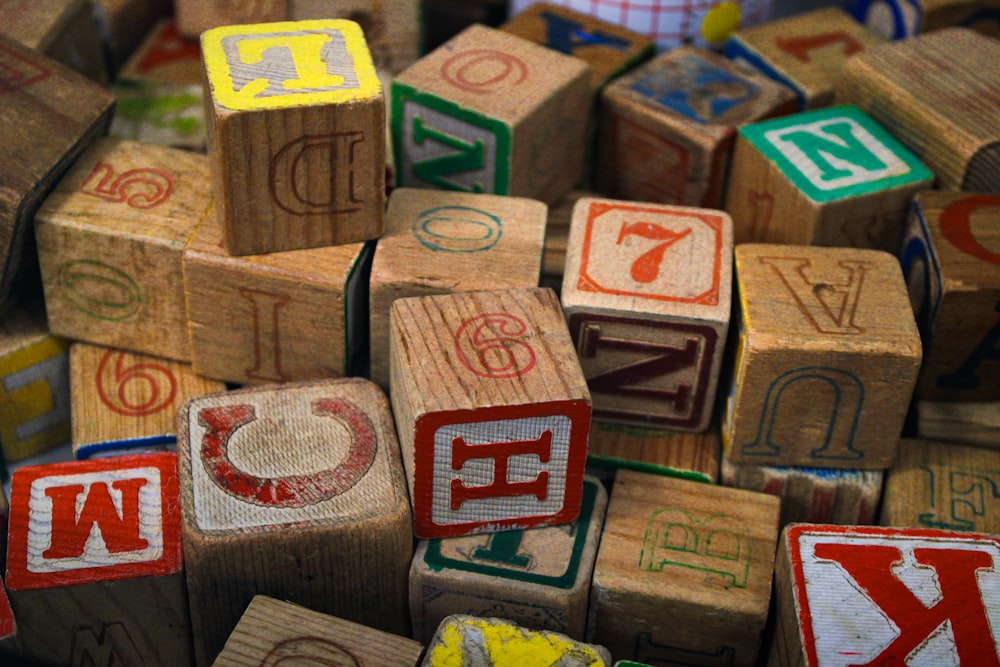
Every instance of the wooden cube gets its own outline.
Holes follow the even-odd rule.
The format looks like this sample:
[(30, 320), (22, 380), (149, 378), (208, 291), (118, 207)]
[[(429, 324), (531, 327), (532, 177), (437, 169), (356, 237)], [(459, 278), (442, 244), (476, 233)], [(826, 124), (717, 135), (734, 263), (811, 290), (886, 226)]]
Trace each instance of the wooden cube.
[(269, 595), (396, 634), (408, 634), (407, 573), (412, 552), (412, 526), (399, 450), (387, 399), (377, 386), (363, 379), (343, 379), (241, 390), (193, 398), (178, 413), (178, 446), (185, 554), (197, 663), (203, 666), (212, 663), (255, 594)]
[(919, 337), (910, 309), (897, 260), (886, 252), (863, 249), (747, 244), (738, 246), (735, 252), (740, 316), (734, 372), (722, 425), (724, 458), (735, 464), (819, 467), (845, 469), (881, 469), (891, 466), (922, 358)]
[(576, 641), (560, 633), (528, 630), (506, 620), (495, 618), (480, 618), (464, 615), (452, 615), (442, 622), (426, 652), (420, 667), (448, 667), (454, 665), (473, 667), (519, 667), (527, 664), (548, 665), (587, 665), (591, 667), (610, 667), (612, 658), (605, 648)]
[(607, 493), (597, 478), (589, 477), (584, 482), (580, 516), (572, 524), (423, 541), (419, 541), (410, 570), (410, 606), (415, 638), (428, 643), (444, 618), (453, 614), (504, 618), (525, 628), (558, 632), (580, 640), (584, 638), (591, 579), (607, 503)]
[(176, 19), (165, 18), (159, 21), (148, 33), (119, 71), (119, 78), (131, 80), (148, 80), (169, 83), (198, 85), (200, 88), (202, 81), (201, 49), (198, 40), (186, 37), (180, 33)]
[(587, 65), (579, 59), (562, 55), (514, 35), (474, 24), (393, 79), (391, 120), (398, 186), (430, 188), (526, 197), (554, 203), (581, 179), (584, 158), (587, 115), (593, 97)]
[(849, 4), (850, 10), (857, 20), (886, 39), (899, 40), (946, 27), (959, 25), (976, 29), (986, 34), (996, 34), (998, 17), (996, 0), (860, 0)]
[(588, 464), (616, 470), (627, 469), (709, 483), (718, 482), (721, 453), (721, 439), (717, 425), (699, 434), (640, 426), (621, 424), (594, 419), (591, 425), (587, 459)]
[(107, 91), (52, 61), (0, 36), (0, 83), (4, 92), (4, 140), (0, 149), (0, 181), (5, 185), (0, 199), (0, 313), (4, 310), (19, 275), (34, 265), (28, 239), (33, 218), (45, 196), (58, 179), (94, 138), (105, 131), (109, 123), (114, 99)]
[(102, 139), (94, 143), (56, 187), (36, 216), (36, 232), (50, 329), (53, 333), (84, 341), (184, 361), (190, 359), (181, 258), (184, 247), (199, 222), (211, 211), (211, 192), (207, 185), (208, 164), (204, 157), (183, 151), (113, 139)]
[(70, 372), (72, 440), (73, 455), (78, 459), (126, 452), (130, 450), (164, 448), (176, 444), (176, 415), (181, 404), (190, 397), (226, 390), (225, 384), (196, 376), (188, 364), (76, 342), (70, 349)]
[(599, 199), (581, 199), (574, 208), (561, 301), (593, 400), (594, 415), (602, 419), (699, 432), (708, 428), (729, 324), (732, 277), (732, 221), (721, 211)]
[(865, 113), (849, 105), (808, 111), (741, 127), (734, 153), (725, 208), (733, 217), (736, 243), (757, 242), (882, 249), (895, 253), (904, 228), (907, 211), (914, 195), (933, 184), (933, 175), (919, 160)]
[(318, 20), (221, 27), (207, 31), (201, 37), (209, 105), (210, 155), (217, 217), (222, 223), (227, 252), (234, 255), (249, 255), (357, 242), (377, 238), (383, 231), (385, 139), (383, 92), (359, 25), (349, 20)]
[(542, 260), (542, 276), (540, 282), (543, 286), (552, 286), (557, 293), (561, 293), (561, 284), (565, 268), (570, 230), (573, 210), (577, 201), (583, 198), (600, 197), (597, 193), (591, 191), (574, 189), (549, 208), (548, 217), (545, 229), (545, 236)]
[(993, 193), (1000, 193), (1000, 171), (994, 167), (1000, 156), (1000, 116), (994, 112), (1000, 101), (1000, 69), (994, 66), (1000, 57), (1000, 42), (964, 28), (949, 28), (910, 39), (871, 48), (845, 64), (836, 86), (836, 101), (858, 106), (895, 134), (898, 140), (917, 155), (934, 173), (940, 188)]
[(591, 410), (589, 394), (554, 292), (547, 289), (490, 291), (401, 299), (393, 303), (391, 317), (391, 396), (410, 490), (416, 536), (426, 539), (564, 523), (574, 520), (579, 513)]
[(1000, 400), (1000, 253), (1000, 195), (936, 191), (918, 193), (914, 201), (900, 257), (924, 346), (924, 360), (916, 393), (918, 399), (934, 401), (990, 402)]
[(692, 46), (685, 46), (665, 52), (608, 85), (602, 92), (598, 146), (598, 190), (609, 196), (627, 200), (717, 208), (722, 200), (724, 182), (736, 129), (743, 124), (792, 111), (796, 104), (793, 91), (761, 74), (738, 66), (720, 55)]
[(397, 298), (496, 289), (532, 288), (538, 285), (546, 220), (546, 205), (534, 200), (490, 195), (400, 188), (392, 193), (386, 215), (386, 233), (378, 242), (372, 264), (369, 290), (371, 362), (370, 378), (387, 389), (389, 385), (389, 320), (391, 303)]
[(40, 303), (25, 303), (17, 305), (0, 320), (0, 446), (3, 459), (14, 462), (39, 454), (70, 441), (70, 424), (69, 341), (50, 335), (46, 326), (44, 309)]
[(192, 659), (189, 618), (185, 593), (176, 456), (172, 452), (22, 467), (14, 472), (11, 485), (11, 521), (6, 582), (18, 627), (16, 642), (25, 657), (49, 664), (189, 665)]
[(320, 665), (377, 665), (387, 667), (415, 667), (424, 647), (415, 641), (311, 610), (301, 606), (261, 595), (256, 595), (246, 609), (213, 666), (218, 667), (258, 667), (265, 665), (315, 664)]
[(271, 0), (244, 2), (235, 2), (231, 0), (174, 0), (174, 6), (178, 28), (181, 34), (189, 38), (198, 38), (203, 32), (216, 27), (238, 24), (256, 24), (287, 20), (288, 0)]
[(1000, 402), (969, 403), (916, 401), (917, 437), (969, 444), (996, 449), (1000, 449)]
[(794, 525), (784, 529), (775, 566), (776, 636), (767, 665), (800, 665), (807, 667), (871, 664), (996, 665), (998, 647), (990, 619), (1000, 604), (997, 592), (997, 571), (1000, 566), (1000, 539), (994, 536), (923, 530), (811, 525)]
[(242, 384), (259, 384), (359, 374), (364, 367), (367, 344), (363, 295), (373, 252), (371, 244), (356, 244), (233, 258), (227, 252), (217, 220), (208, 219), (198, 228), (184, 252), (184, 285), (187, 299), (193, 370), (200, 376)]
[(830, 106), (834, 100), (834, 85), (838, 73), (847, 59), (861, 52), (869, 46), (884, 43), (883, 38), (861, 25), (850, 15), (838, 7), (826, 7), (789, 16), (753, 27), (737, 30), (725, 44), (725, 55), (732, 60), (750, 65), (778, 82), (790, 87), (796, 94), (800, 110)]
[[(108, 68), (95, 15), (89, 0), (40, 0), (36, 2), (5, 2), (0, 5), (0, 33), (28, 48), (51, 59), (97, 83), (106, 84), (108, 80)], [(17, 79), (16, 69), (13, 78)]]
[(781, 501), (780, 527), (797, 522), (820, 523), (842, 525), (871, 524), (876, 523), (876, 514), (882, 494), (884, 472), (880, 470), (847, 470), (824, 468), (787, 467), (731, 464), (723, 460), (721, 470), (721, 483), (726, 486), (764, 493), (778, 497)]
[(170, 14), (174, 3), (170, 0), (91, 0), (95, 20), (98, 26), (108, 58), (110, 71), (116, 73), (153, 28), (157, 21)]
[(615, 657), (649, 663), (755, 665), (769, 605), (774, 550), (778, 535), (778, 500), (770, 496), (690, 481), (619, 470), (611, 495), (592, 585), (588, 641), (607, 646)]

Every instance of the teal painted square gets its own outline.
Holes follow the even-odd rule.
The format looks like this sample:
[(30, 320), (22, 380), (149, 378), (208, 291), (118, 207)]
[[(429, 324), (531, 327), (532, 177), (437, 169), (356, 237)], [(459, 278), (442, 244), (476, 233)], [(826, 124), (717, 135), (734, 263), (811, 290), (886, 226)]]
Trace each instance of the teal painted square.
[(912, 153), (898, 142), (880, 125), (855, 106), (840, 106), (805, 112), (748, 125), (740, 129), (740, 134), (775, 165), (798, 188), (813, 201), (823, 203), (884, 191), (899, 186), (933, 181), (933, 173)]

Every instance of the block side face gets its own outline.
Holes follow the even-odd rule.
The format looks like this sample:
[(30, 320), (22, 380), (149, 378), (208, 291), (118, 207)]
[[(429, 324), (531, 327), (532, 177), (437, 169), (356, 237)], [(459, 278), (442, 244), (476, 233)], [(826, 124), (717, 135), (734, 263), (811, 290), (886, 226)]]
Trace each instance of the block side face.
[(1000, 274), (1000, 195), (980, 193), (960, 193), (940, 191), (927, 191), (919, 194), (916, 199), (926, 232), (941, 269), (941, 277), (949, 289), (971, 289), (984, 288), (996, 283), (997, 278)]
[(721, 453), (721, 443), (718, 427), (711, 427), (703, 433), (694, 434), (677, 431), (607, 422), (595, 419), (592, 424), (588, 448), (588, 462), (620, 469), (628, 469), (684, 478), (699, 482), (716, 483), (718, 479)]

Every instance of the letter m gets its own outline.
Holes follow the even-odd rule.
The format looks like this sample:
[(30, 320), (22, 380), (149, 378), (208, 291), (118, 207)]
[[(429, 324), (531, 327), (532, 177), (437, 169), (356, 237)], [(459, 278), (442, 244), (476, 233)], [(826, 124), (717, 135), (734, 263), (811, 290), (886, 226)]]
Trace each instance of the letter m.
[[(149, 543), (139, 535), (139, 491), (147, 483), (147, 479), (137, 478), (113, 481), (110, 486), (105, 482), (93, 482), (86, 488), (82, 483), (46, 488), (45, 493), (52, 501), (51, 546), (41, 554), (45, 559), (77, 558), (82, 555), (95, 526), (108, 552), (119, 553), (145, 550)], [(112, 489), (120, 496), (120, 511), (112, 495)]]
[(99, 632), (90, 626), (77, 627), (74, 631), (70, 653), (69, 666), (74, 667), (110, 667), (142, 665), (145, 661), (126, 629), (121, 623), (102, 624)]

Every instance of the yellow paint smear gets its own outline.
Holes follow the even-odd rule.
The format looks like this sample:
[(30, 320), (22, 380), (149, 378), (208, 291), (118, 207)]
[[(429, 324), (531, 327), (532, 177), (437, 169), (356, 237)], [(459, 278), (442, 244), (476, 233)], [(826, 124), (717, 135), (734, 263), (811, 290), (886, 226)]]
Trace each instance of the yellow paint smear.
[(470, 636), (478, 634), (481, 638), (483, 652), (493, 667), (549, 667), (555, 665), (601, 666), (605, 664), (600, 656), (590, 647), (563, 638), (553, 633), (528, 631), (511, 625), (490, 623), (484, 619), (469, 618), (462, 621), (452, 621), (442, 628), (439, 644), (432, 649), (430, 664), (434, 667), (462, 667), (470, 663), (466, 659), (467, 655), (463, 647)]

